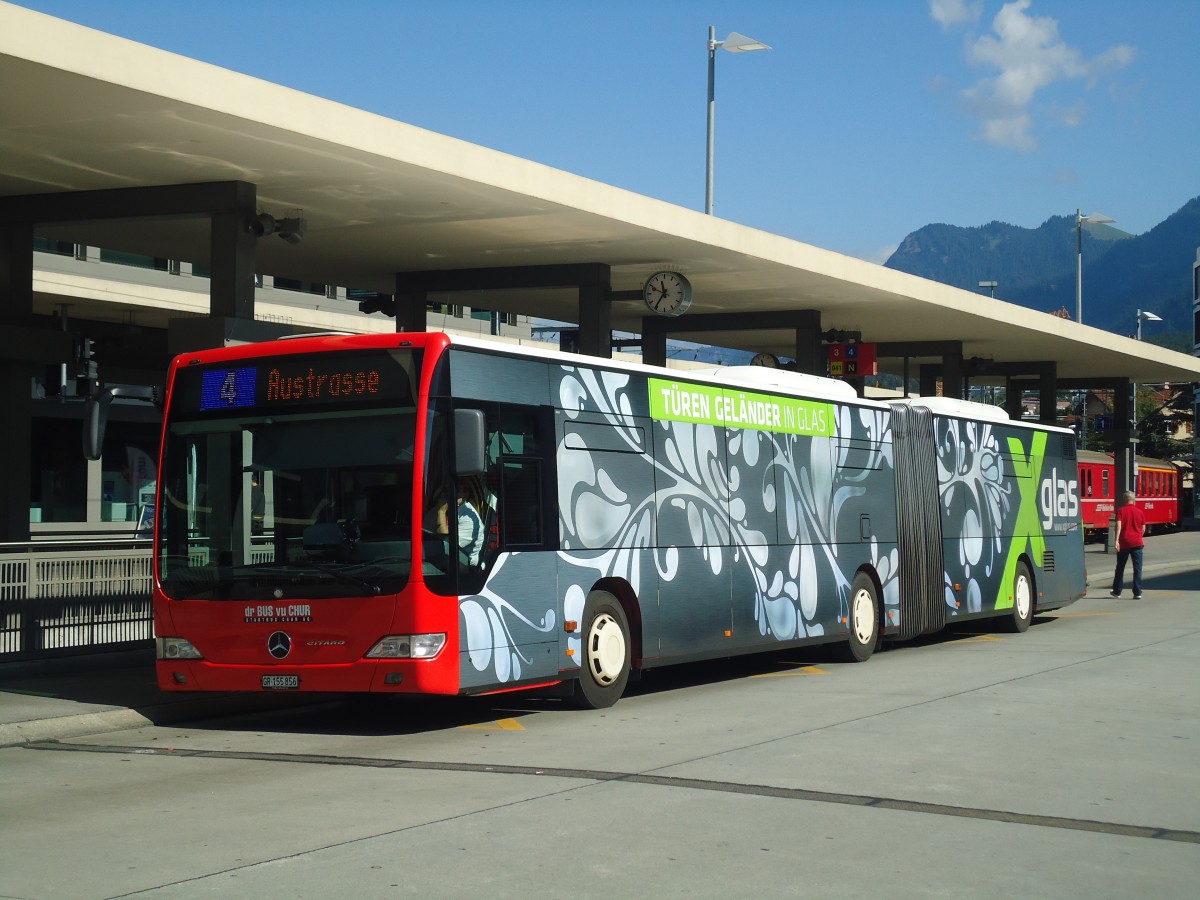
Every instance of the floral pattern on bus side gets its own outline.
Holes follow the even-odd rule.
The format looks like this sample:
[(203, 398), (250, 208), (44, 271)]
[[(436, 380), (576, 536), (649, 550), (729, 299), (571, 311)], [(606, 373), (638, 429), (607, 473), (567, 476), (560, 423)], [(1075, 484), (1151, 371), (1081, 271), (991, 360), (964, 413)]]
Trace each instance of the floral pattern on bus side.
[[(523, 646), (532, 642), (528, 639), (530, 633), (541, 636), (553, 634), (557, 621), (554, 607), (547, 608), (538, 622), (531, 619), (500, 593), (518, 586), (512, 582), (521, 578), (522, 558), (528, 554), (506, 553), (498, 557), (484, 589), (478, 594), (462, 598), (459, 607), (463, 623), (464, 649), (474, 669), (481, 673), (490, 669), (499, 683), (516, 682), (526, 676), (526, 669), (534, 661)], [(514, 593), (520, 595), (518, 588)]]
[[(780, 533), (780, 542), (792, 544), (786, 572), (776, 572), (770, 589), (757, 600), (778, 639), (822, 635), (823, 627), (814, 621), (817, 613), (816, 578), (819, 563), (833, 576), (839, 607), (838, 620), (847, 620), (851, 584), (861, 559), (839, 560), (842, 545), (836, 540), (840, 515), (850, 500), (866, 495), (871, 475), (892, 467), (890, 416), (882, 410), (841, 406), (837, 408), (835, 439), (832, 443), (788, 435), (772, 435), (776, 453), (772, 466), (781, 487), (786, 529)], [(895, 547), (881, 556), (877, 534), (870, 541), (870, 561), (880, 579), (883, 595), (880, 600), (890, 620), (895, 620), (899, 610), (898, 559)], [(858, 459), (850, 460), (849, 437), (858, 438), (866, 449)], [(781, 602), (785, 596), (800, 613), (795, 629), (790, 626), (794, 612)], [(783, 597), (774, 589), (781, 586)]]
[[(621, 579), (643, 600), (681, 576), (681, 551), (656, 535), (657, 523), (668, 516), (680, 523), (706, 566), (717, 576), (727, 563), (745, 568), (753, 585), (753, 617), (760, 641), (783, 641), (825, 634), (827, 622), (845, 621), (852, 578), (863, 563), (873, 567), (883, 588), (881, 600), (890, 625), (899, 622), (898, 560), (893, 537), (880, 539), (876, 521), (868, 539), (860, 535), (857, 514), (843, 524), (843, 543), (838, 543), (839, 521), (871, 492), (892, 489), (891, 417), (886, 410), (837, 405), (833, 437), (818, 437), (660, 420), (651, 422), (631, 392), (642, 388), (644, 381), (625, 373), (563, 366), (557, 382), (557, 402), (566, 421), (601, 423), (610, 452), (566, 452), (564, 432), (557, 447), (561, 545), (557, 568), (563, 620), (581, 622), (588, 592), (603, 578)], [(557, 622), (552, 606), (531, 615), (528, 605), (519, 610), (512, 600), (523, 594), (526, 605), (533, 601), (524, 576), (495, 567), (484, 592), (461, 600), (465, 651), (475, 672), (504, 683), (542, 674), (529, 671), (530, 655), (521, 647), (545, 642)], [(579, 665), (581, 657), (578, 635), (568, 635), (569, 664)], [(773, 524), (770, 537), (755, 522)], [(651, 441), (657, 449), (657, 459), (649, 455)], [(836, 592), (836, 610), (829, 605)]]
[[(679, 551), (673, 546), (654, 546), (653, 521), (670, 512), (685, 513), (689, 537), (716, 575), (725, 556), (708, 548), (730, 547), (732, 563), (748, 568), (754, 585), (754, 616), (760, 635), (782, 641), (825, 633), (818, 598), (820, 584), (835, 583), (841, 619), (845, 620), (851, 582), (864, 554), (843, 561), (836, 538), (839, 516), (850, 500), (866, 495), (872, 478), (892, 469), (890, 419), (886, 410), (838, 406), (834, 439), (742, 429), (723, 430), (710, 425), (663, 421), (653, 422), (658, 459), (643, 461), (654, 468), (655, 492), (640, 497), (616, 475), (596, 466), (594, 454), (571, 454), (567, 472), (559, 452), (562, 543), (560, 578), (565, 618), (578, 620), (590, 585), (603, 577), (623, 577), (640, 596), (639, 560), (649, 549), (660, 581), (669, 583), (678, 574)], [(632, 378), (626, 374), (564, 367), (559, 393), (567, 416), (598, 412), (628, 442), (630, 452), (641, 452), (630, 430)], [(883, 586), (882, 602), (893, 621), (900, 609), (895, 545), (881, 552), (879, 540), (873, 535), (866, 550)], [(594, 533), (620, 536), (613, 550), (580, 553)], [(778, 542), (753, 525), (766, 516), (778, 522)], [(849, 460), (851, 443), (836, 436), (858, 439), (857, 459)], [(594, 518), (606, 524), (585, 529), (582, 523)], [(763, 473), (761, 483), (750, 483), (755, 473)]]
[(937, 435), (937, 470), (941, 503), (945, 522), (962, 523), (956, 559), (948, 554), (945, 560), (945, 601), (951, 612), (957, 609), (956, 582), (963, 585), (963, 612), (982, 612), (984, 596), (989, 595), (988, 584), (994, 584), (1005, 563), (1002, 535), (1012, 502), (1013, 486), (1005, 481), (1000, 443), (992, 424), (939, 418), (935, 420)]

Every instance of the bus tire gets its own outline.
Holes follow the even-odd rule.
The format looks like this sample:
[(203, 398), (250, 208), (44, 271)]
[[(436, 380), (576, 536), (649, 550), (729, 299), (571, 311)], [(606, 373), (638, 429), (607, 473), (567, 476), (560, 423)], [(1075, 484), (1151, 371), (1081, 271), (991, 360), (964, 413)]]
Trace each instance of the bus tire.
[(630, 676), (632, 652), (632, 645), (627, 618), (622, 606), (610, 593), (598, 592), (589, 596), (585, 603), (581, 639), (581, 673), (574, 686), (573, 699), (577, 707), (585, 709), (601, 709), (613, 706), (622, 696)]
[(879, 600), (874, 580), (865, 572), (858, 572), (852, 584), (849, 599), (849, 640), (839, 648), (842, 659), (847, 662), (865, 662), (872, 656), (879, 639)]
[(1003, 630), (1012, 633), (1021, 633), (1027, 631), (1032, 621), (1034, 608), (1034, 589), (1033, 580), (1028, 565), (1023, 561), (1018, 561), (1013, 584), (1013, 606), (1009, 613), (1001, 617), (999, 621)]

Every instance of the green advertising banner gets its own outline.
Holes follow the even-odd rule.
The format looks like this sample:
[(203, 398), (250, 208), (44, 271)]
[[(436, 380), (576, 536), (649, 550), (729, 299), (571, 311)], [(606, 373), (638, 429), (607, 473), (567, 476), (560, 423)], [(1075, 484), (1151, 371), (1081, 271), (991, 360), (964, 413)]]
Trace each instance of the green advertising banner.
[(810, 436), (833, 436), (835, 428), (834, 407), (832, 403), (756, 393), (730, 388), (691, 384), (653, 378), (649, 378), (649, 402), (652, 418), (734, 428), (743, 428)]

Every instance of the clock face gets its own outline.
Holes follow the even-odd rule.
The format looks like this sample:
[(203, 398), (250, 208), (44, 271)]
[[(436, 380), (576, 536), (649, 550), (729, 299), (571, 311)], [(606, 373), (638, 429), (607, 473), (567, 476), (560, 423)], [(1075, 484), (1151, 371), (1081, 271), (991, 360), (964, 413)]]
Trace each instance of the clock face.
[(652, 275), (646, 282), (643, 289), (643, 298), (648, 310), (661, 315), (677, 316), (687, 311), (692, 302), (692, 288), (687, 278), (680, 273), (669, 271), (661, 271)]
[(753, 366), (758, 366), (772, 368), (779, 368), (779, 359), (771, 353), (758, 353), (752, 359), (750, 364)]

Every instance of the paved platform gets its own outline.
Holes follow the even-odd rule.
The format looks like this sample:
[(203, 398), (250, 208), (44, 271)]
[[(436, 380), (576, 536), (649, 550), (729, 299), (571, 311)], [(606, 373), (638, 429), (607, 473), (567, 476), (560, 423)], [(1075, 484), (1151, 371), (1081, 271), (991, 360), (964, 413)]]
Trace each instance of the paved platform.
[[(58, 740), (153, 724), (166, 724), (242, 714), (288, 706), (327, 702), (339, 695), (280, 695), (160, 692), (154, 677), (152, 648), (135, 651), (93, 654), (66, 659), (19, 663), (0, 663), (0, 747), (47, 740)], [(1153, 602), (1156, 590), (1195, 592), (1200, 600), (1200, 532), (1189, 530), (1148, 539), (1145, 575), (1148, 585), (1145, 602)], [(1107, 600), (1115, 554), (1105, 553), (1103, 545), (1091, 544), (1086, 555), (1090, 589), (1084, 604), (1091, 598)]]

